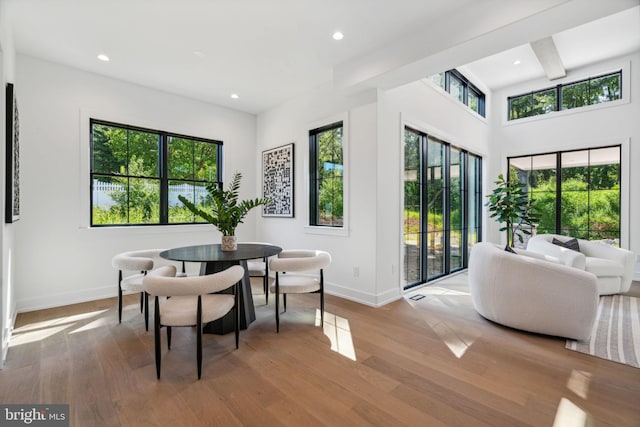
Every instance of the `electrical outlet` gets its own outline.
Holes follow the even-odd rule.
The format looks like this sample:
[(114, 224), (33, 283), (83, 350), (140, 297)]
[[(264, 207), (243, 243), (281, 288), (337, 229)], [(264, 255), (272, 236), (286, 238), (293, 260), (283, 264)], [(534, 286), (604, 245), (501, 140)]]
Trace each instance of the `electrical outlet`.
[(353, 277), (359, 277), (359, 267), (355, 266), (353, 269)]

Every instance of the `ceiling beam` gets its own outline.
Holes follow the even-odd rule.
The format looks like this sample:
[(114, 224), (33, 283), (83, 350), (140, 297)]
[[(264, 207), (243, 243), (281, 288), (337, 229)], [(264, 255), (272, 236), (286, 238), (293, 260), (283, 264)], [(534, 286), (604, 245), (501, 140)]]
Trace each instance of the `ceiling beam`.
[(566, 76), (566, 72), (554, 42), (552, 36), (541, 39), (529, 43), (549, 80), (561, 78)]

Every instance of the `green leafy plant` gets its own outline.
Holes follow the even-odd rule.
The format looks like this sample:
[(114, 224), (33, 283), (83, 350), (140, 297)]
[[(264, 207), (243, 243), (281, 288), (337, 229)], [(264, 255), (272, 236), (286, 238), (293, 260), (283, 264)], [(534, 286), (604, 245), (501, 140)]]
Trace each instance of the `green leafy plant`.
[(526, 184), (520, 182), (514, 178), (506, 180), (502, 174), (498, 174), (498, 181), (495, 181), (496, 187), (491, 194), (487, 196), (489, 200), (486, 204), (489, 208), (491, 218), (495, 218), (498, 223), (505, 224), (499, 231), (507, 231), (507, 243), (513, 247), (515, 236), (517, 236), (520, 243), (523, 243), (523, 235), (531, 235), (530, 227), (535, 227), (539, 221), (536, 210), (530, 199), (525, 192)]
[(239, 195), (240, 182), (242, 177), (241, 173), (236, 172), (227, 190), (222, 189), (215, 183), (207, 183), (206, 188), (210, 197), (211, 205), (207, 211), (196, 206), (190, 201), (181, 195), (178, 198), (190, 211), (204, 219), (213, 225), (225, 236), (233, 236), (237, 227), (244, 219), (251, 209), (271, 202), (270, 198), (260, 198), (238, 201)]

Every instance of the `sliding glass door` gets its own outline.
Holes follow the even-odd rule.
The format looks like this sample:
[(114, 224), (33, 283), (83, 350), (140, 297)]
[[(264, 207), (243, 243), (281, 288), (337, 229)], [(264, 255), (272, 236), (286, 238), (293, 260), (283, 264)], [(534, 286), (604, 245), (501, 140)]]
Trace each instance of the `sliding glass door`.
[(408, 288), (442, 276), (467, 267), (469, 247), (481, 238), (481, 158), (435, 137), (406, 127), (404, 145), (404, 286)]

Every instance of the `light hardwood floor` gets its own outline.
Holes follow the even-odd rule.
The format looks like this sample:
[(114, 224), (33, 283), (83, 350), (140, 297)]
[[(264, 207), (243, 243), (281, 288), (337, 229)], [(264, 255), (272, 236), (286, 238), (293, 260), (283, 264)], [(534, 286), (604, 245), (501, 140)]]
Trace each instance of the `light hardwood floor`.
[[(256, 286), (255, 298), (257, 319), (241, 336), (239, 351), (234, 349), (233, 336), (205, 335), (202, 380), (197, 380), (195, 358), (195, 334), (193, 328), (174, 329), (172, 351), (163, 346), (162, 379), (156, 381), (152, 331), (145, 332), (136, 296), (128, 296), (122, 324), (118, 325), (115, 298), (19, 315), (5, 368), (0, 373), (0, 401), (4, 403), (70, 403), (72, 426), (235, 426), (308, 426), (319, 425), (342, 426), (366, 425), (387, 426), (554, 426), (640, 426), (640, 370), (564, 349), (565, 340), (512, 330), (486, 321), (473, 310), (464, 274), (408, 293), (426, 295), (419, 302), (405, 298), (377, 309), (327, 295), (325, 334), (315, 324), (318, 295), (289, 296), (287, 313), (281, 317), (281, 333), (276, 335), (273, 299), (267, 307)], [(634, 284), (634, 292), (640, 297), (640, 285)]]

